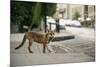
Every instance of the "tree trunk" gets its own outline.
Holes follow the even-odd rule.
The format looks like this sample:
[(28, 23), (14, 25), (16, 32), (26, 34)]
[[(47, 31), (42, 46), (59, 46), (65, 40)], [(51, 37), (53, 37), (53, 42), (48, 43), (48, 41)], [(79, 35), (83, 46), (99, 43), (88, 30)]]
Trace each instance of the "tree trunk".
[(47, 24), (46, 21), (47, 23), (46, 19), (47, 21), (46, 16), (44, 16), (44, 24), (45, 32), (47, 32)]
[(44, 18), (43, 16), (44, 21), (44, 25), (45, 31), (44, 32), (48, 31), (47, 30), (47, 22), (46, 24), (47, 21), (46, 16), (47, 6), (46, 8), (46, 3), (43, 5), (44, 9)]

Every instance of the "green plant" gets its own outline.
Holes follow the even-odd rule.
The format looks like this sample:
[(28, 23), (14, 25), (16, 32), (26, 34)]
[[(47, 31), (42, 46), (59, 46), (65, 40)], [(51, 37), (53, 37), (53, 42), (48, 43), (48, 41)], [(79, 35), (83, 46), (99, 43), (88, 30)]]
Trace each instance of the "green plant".
[(73, 20), (79, 20), (77, 19), (81, 16), (79, 12), (77, 11), (76, 11), (73, 16)]
[(40, 25), (41, 21), (42, 20), (43, 20), (46, 27), (46, 16), (51, 16), (55, 13), (56, 9), (56, 4), (54, 3), (46, 3), (36, 2), (32, 2), (18, 1), (11, 1), (11, 24), (15, 24), (18, 25), (18, 27), (22, 28), (20, 29), (24, 28), (19, 26), (23, 26), (25, 25), (29, 27), (29, 30), (33, 30), (31, 29), (36, 28)]
[(91, 20), (89, 21), (85, 21), (81, 22), (82, 26), (85, 27), (90, 27), (95, 28), (95, 20)]

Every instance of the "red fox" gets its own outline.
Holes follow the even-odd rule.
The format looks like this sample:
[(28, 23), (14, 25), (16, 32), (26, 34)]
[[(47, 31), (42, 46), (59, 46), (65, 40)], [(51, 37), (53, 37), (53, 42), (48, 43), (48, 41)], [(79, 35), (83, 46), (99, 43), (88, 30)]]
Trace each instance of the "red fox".
[(23, 46), (27, 38), (29, 41), (28, 49), (29, 53), (33, 53), (31, 49), (32, 43), (33, 41), (38, 43), (43, 44), (43, 53), (45, 53), (45, 49), (47, 48), (48, 50), (47, 44), (53, 39), (55, 34), (54, 33), (53, 31), (49, 31), (49, 30), (44, 34), (33, 32), (26, 32), (23, 39), (21, 44), (17, 47), (14, 49), (18, 49)]

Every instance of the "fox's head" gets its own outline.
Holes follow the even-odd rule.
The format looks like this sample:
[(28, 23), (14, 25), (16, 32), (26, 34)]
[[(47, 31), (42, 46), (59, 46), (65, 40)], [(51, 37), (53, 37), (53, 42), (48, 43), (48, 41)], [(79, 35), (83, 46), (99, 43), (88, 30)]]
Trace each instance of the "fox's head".
[(47, 30), (46, 35), (51, 38), (54, 38), (54, 34), (55, 36), (54, 31), (48, 30)]

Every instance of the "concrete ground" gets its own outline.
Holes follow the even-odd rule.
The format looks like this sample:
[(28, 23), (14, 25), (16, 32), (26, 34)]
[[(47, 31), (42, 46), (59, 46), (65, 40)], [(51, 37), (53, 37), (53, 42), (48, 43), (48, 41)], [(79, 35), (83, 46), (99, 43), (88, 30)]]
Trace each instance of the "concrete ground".
[(35, 53), (31, 54), (29, 53), (27, 48), (28, 46), (28, 42), (27, 40), (25, 44), (24, 45), (24, 46), (17, 50), (14, 50), (14, 48), (20, 44), (22, 40), (24, 34), (19, 33), (15, 34), (11, 34), (11, 67), (20, 66), (29, 66), (34, 65), (47, 64), (51, 64), (66, 63), (71, 63), (86, 62), (91, 62), (95, 61), (95, 31), (94, 29), (84, 28), (67, 27), (66, 26), (66, 30), (61, 30), (61, 33), (57, 33), (56, 36), (61, 36), (65, 35), (67, 36), (74, 35), (75, 37), (76, 38), (62, 41), (58, 41), (52, 42), (49, 44), (49, 48), (52, 52), (51, 53), (47, 51), (46, 50), (46, 54), (43, 54), (42, 51), (42, 45), (35, 42), (33, 42), (32, 49), (32, 51)]

